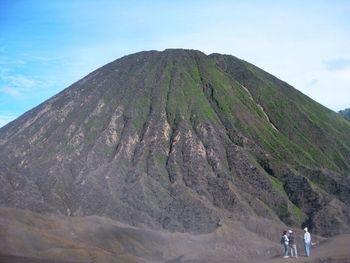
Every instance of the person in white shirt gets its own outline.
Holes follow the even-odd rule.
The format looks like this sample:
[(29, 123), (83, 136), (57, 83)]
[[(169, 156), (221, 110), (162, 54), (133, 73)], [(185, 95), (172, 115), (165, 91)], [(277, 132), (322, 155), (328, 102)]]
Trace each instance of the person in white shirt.
[(284, 231), (283, 233), (282, 240), (281, 240), (284, 246), (284, 254), (283, 258), (289, 258), (288, 253), (289, 239), (287, 233), (287, 231)]
[(306, 226), (304, 229), (304, 243), (306, 256), (309, 257), (310, 255), (310, 251), (311, 239), (311, 235), (308, 231), (308, 229)]

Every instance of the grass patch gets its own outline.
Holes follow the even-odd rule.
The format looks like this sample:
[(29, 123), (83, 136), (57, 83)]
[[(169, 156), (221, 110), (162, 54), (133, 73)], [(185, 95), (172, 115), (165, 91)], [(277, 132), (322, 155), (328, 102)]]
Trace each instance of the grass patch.
[(290, 203), (291, 205), (291, 209), (293, 216), (298, 224), (301, 224), (304, 220), (306, 217), (305, 213), (301, 210), (302, 209), (292, 203)]
[(277, 190), (284, 192), (285, 192), (284, 189), (282, 181), (281, 181), (278, 179), (274, 177), (270, 176), (268, 177), (270, 178), (273, 188), (275, 188)]

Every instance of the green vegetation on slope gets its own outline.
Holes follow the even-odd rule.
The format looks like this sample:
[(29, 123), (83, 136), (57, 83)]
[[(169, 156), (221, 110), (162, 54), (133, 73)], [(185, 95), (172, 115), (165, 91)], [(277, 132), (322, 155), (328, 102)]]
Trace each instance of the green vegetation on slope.
[(261, 132), (260, 137), (261, 146), (271, 151), (278, 149), (277, 155), (283, 160), (287, 160), (301, 165), (312, 166), (322, 166), (329, 169), (342, 172), (350, 170), (350, 164), (346, 157), (350, 150), (350, 137), (346, 135), (350, 133), (350, 123), (343, 119), (333, 112), (312, 100), (282, 81), (254, 66), (244, 61), (238, 59), (232, 56), (226, 56), (214, 54), (211, 57), (215, 63), (236, 80), (249, 90), (255, 102), (261, 105), (272, 123), (277, 128), (279, 132), (271, 134)]

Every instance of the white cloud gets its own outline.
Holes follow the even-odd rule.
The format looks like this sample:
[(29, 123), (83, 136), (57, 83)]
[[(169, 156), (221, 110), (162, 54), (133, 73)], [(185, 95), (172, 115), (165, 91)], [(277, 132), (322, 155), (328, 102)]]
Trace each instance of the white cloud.
[(329, 60), (324, 62), (326, 66), (327, 69), (331, 71), (340, 71), (348, 69), (350, 69), (350, 59), (342, 58), (341, 59), (337, 59)]
[(25, 99), (27, 95), (31, 95), (35, 89), (43, 87), (44, 83), (40, 80), (34, 77), (28, 77), (24, 75), (20, 74), (13, 74), (12, 70), (9, 67), (8, 69), (0, 70), (0, 92), (4, 94), (8, 95), (14, 98), (18, 98)]
[(297, 80), (295, 86), (301, 89), (304, 93), (325, 106), (336, 111), (349, 107), (350, 103), (349, 83), (350, 77), (350, 68), (349, 70), (337, 71), (332, 71), (324, 70), (314, 71), (312, 74), (317, 81), (314, 85), (310, 85), (310, 79), (308, 79), (308, 74), (302, 75)]
[(13, 97), (21, 97), (23, 95), (18, 89), (7, 86), (5, 86), (0, 88), (0, 92), (4, 93)]
[(17, 118), (17, 116), (12, 115), (5, 112), (0, 112), (0, 128), (3, 127), (3, 126)]
[(317, 78), (315, 78), (311, 79), (307, 84), (310, 86), (313, 86), (317, 84), (319, 81)]
[(26, 63), (26, 61), (19, 59), (11, 59), (5, 56), (1, 56), (0, 59), (0, 65), (5, 65), (10, 66), (8, 65), (17, 66), (25, 65)]
[[(350, 81), (350, 68), (346, 68), (348, 69), (341, 70), (336, 73), (337, 76), (339, 76), (339, 78)], [(350, 89), (350, 82), (348, 86)]]
[(21, 75), (16, 75), (12, 76), (4, 76), (3, 79), (4, 80), (11, 84), (12, 86), (16, 87), (25, 88), (29, 88), (34, 86), (38, 84), (38, 81), (34, 79)]

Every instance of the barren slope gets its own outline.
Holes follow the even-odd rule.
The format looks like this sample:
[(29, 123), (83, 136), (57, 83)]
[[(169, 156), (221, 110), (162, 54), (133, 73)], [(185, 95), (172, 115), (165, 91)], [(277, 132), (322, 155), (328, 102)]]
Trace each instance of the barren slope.
[(94, 216), (90, 217), (75, 217), (44, 215), (22, 210), (0, 208), (0, 262), (5, 263), (49, 263), (97, 262), (102, 263), (125, 262), (200, 263), (207, 262), (213, 263), (234, 262), (238, 263), (279, 262), (331, 262), (344, 263), (350, 261), (350, 253), (348, 246), (350, 239), (349, 235), (338, 236), (327, 240), (313, 236), (313, 242), (317, 242), (317, 246), (311, 248), (311, 258), (305, 258), (302, 243), (302, 239), (298, 237), (303, 233), (298, 229), (296, 241), (298, 246), (299, 260), (281, 258), (283, 247), (278, 242), (283, 226), (277, 224), (270, 220), (253, 218), (245, 218), (244, 222), (225, 222), (213, 232), (207, 234), (197, 235), (140, 229), (107, 218)]

